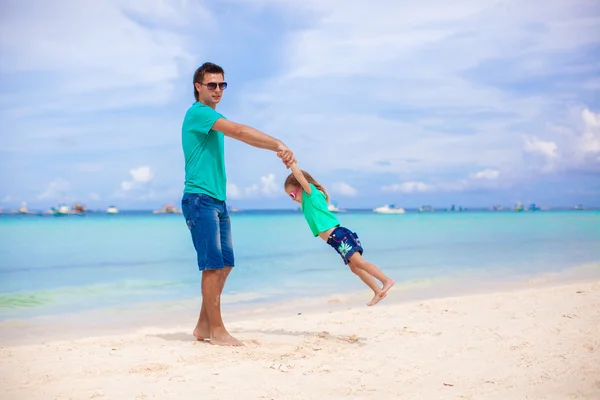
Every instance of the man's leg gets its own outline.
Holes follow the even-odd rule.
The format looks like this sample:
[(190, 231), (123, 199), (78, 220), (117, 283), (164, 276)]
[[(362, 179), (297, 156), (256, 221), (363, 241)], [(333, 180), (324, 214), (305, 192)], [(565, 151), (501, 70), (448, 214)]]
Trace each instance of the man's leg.
[(209, 310), (209, 299), (205, 297), (205, 303), (208, 313), (207, 312), (210, 328), (211, 338), (210, 340), (211, 344), (240, 346), (243, 345), (240, 341), (231, 336), (227, 331), (224, 326), (221, 315), (220, 302), (220, 297), (223, 291), (228, 276), (235, 264), (231, 228), (231, 224), (226, 204), (223, 201), (219, 214), (219, 229), (220, 249), (222, 257), (222, 262), (225, 267), (220, 270), (220, 284), (218, 292), (218, 304), (214, 312), (218, 315), (217, 319), (213, 322), (212, 315)]
[[(201, 224), (200, 216), (201, 209), (198, 195), (194, 194), (184, 194), (182, 200), (182, 211), (188, 228), (191, 234), (192, 242), (196, 251), (198, 264), (199, 268), (204, 261), (204, 254), (200, 254), (207, 246), (200, 238), (206, 237), (206, 233), (199, 224)], [(193, 332), (193, 334), (197, 340), (210, 339), (210, 333), (204, 301), (202, 299), (202, 304), (198, 320)]]
[(194, 337), (198, 340), (206, 340), (210, 339), (210, 329), (208, 317), (206, 311), (205, 303), (203, 298), (200, 312), (198, 320), (193, 332)]
[(210, 343), (215, 345), (234, 346), (241, 346), (244, 344), (229, 334), (224, 326), (221, 315), (220, 304), (220, 299), (226, 278), (231, 268), (226, 267), (219, 270), (206, 270), (202, 272), (202, 288), (203, 302), (210, 328)]
[[(203, 295), (201, 310), (198, 321), (193, 333), (195, 337), (199, 340), (209, 340), (211, 336), (210, 326), (205, 304), (204, 297)], [(222, 284), (220, 288), (219, 295), (222, 294), (227, 277), (231, 271), (232, 267), (224, 267), (222, 271), (223, 271), (223, 275)]]
[[(227, 251), (228, 257), (225, 257), (222, 251), (223, 232), (221, 228), (226, 228), (222, 217), (223, 202), (217, 200), (205, 195), (186, 195), (182, 201), (182, 207), (197, 255), (198, 266), (202, 274), (202, 306), (193, 333), (197, 340), (211, 339), (214, 344), (236, 345), (237, 340), (228, 338), (228, 333), (219, 329), (223, 326), (220, 310), (220, 296), (223, 290), (226, 279), (230, 272), (233, 265), (233, 255), (231, 247), (230, 229), (224, 229), (229, 236)], [(211, 318), (215, 319), (214, 325)]]

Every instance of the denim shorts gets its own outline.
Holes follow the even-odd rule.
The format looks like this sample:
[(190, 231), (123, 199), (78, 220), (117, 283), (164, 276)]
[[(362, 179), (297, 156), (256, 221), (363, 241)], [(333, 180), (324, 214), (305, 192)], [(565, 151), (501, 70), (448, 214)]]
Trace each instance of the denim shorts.
[(347, 265), (351, 256), (358, 251), (362, 256), (363, 252), (363, 249), (356, 233), (344, 227), (339, 226), (331, 233), (327, 241), (328, 244), (335, 249), (342, 258), (345, 264)]
[(225, 202), (213, 198), (205, 194), (194, 194), (184, 193), (182, 200), (182, 211), (191, 234), (193, 244), (197, 254), (197, 263), (200, 271), (221, 269), (226, 266), (234, 267), (234, 255), (232, 241), (230, 217)]

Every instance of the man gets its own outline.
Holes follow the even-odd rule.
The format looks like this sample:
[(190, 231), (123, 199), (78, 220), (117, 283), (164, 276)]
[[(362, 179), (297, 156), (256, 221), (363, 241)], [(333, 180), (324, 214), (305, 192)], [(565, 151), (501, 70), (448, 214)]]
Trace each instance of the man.
[(199, 340), (209, 340), (213, 345), (242, 346), (242, 342), (230, 335), (223, 324), (220, 307), (220, 299), (226, 280), (234, 265), (234, 257), (230, 221), (226, 204), (226, 173), (224, 159), (224, 135), (239, 140), (255, 147), (275, 151), (287, 166), (294, 161), (294, 154), (281, 141), (250, 127), (230, 121), (215, 110), (228, 84), (224, 80), (224, 72), (221, 67), (212, 63), (205, 63), (195, 71), (193, 79), (195, 102), (187, 111), (182, 126), (182, 144), (185, 160), (185, 186), (182, 202), (182, 210), (188, 226), (197, 255), (198, 268), (202, 273), (202, 304), (200, 314), (193, 334)]

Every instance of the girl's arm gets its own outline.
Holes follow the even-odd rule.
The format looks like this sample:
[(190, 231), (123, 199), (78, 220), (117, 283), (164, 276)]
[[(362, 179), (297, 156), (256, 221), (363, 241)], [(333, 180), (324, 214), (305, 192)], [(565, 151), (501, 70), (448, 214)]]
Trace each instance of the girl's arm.
[(301, 171), (298, 167), (296, 162), (295, 162), (289, 166), (294, 176), (298, 181), (302, 187), (305, 192), (309, 195), (311, 194), (311, 188), (309, 183), (304, 176)]

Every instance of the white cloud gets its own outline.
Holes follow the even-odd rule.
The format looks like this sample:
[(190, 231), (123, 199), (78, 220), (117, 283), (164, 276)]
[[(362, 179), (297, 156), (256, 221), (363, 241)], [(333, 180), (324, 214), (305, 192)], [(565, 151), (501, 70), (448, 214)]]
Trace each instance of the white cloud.
[(134, 169), (130, 170), (130, 173), (132, 177), (134, 182), (146, 183), (150, 181), (152, 179), (153, 175), (153, 174), (150, 167), (148, 166), (141, 166)]
[(492, 180), (497, 179), (500, 175), (500, 171), (491, 169), (484, 169), (484, 170), (474, 173), (473, 173), (469, 175), (471, 179), (483, 179)]
[(548, 159), (552, 159), (556, 157), (557, 153), (557, 147), (556, 143), (549, 141), (544, 141), (539, 139), (535, 137), (525, 137), (523, 147), (526, 152), (533, 153), (538, 153), (542, 155)]
[(247, 187), (241, 187), (237, 185), (232, 183), (227, 183), (227, 198), (234, 200), (238, 200), (246, 198), (258, 196), (260, 192), (258, 184), (253, 184)]
[(246, 187), (241, 187), (233, 183), (227, 183), (227, 197), (236, 200), (246, 198), (263, 196), (267, 197), (271, 197), (283, 194), (284, 192), (282, 186), (277, 184), (276, 179), (276, 174), (271, 173), (260, 177), (258, 185), (255, 183)]
[(332, 184), (332, 193), (338, 194), (344, 196), (351, 197), (355, 197), (358, 193), (356, 189), (350, 185), (346, 183), (342, 182), (336, 182)]
[[(42, 101), (29, 108), (29, 112), (36, 112), (36, 107), (61, 109), (67, 104), (76, 109), (83, 105), (104, 108), (108, 104), (163, 104), (171, 95), (174, 81), (179, 75), (180, 62), (189, 63), (195, 58), (186, 50), (185, 39), (176, 26), (189, 23), (199, 18), (203, 23), (210, 23), (210, 16), (207, 11), (195, 2), (183, 2), (176, 0), (150, 0), (142, 2), (137, 0), (117, 0), (84, 3), (74, 0), (51, 2), (25, 0), (4, 6), (0, 26), (0, 47), (6, 59), (0, 68), (3, 73), (16, 73), (46, 71), (54, 73), (52, 80), (46, 80), (45, 85), (53, 91), (54, 102)], [(94, 93), (94, 101), (83, 101), (88, 93)], [(31, 85), (31, 91), (40, 90), (35, 85)], [(23, 93), (29, 93), (25, 87)]]
[[(334, 142), (336, 151), (354, 160), (347, 168), (363, 172), (424, 172), (429, 175), (447, 167), (493, 164), (520, 167), (526, 162), (519, 144), (525, 124), (528, 135), (540, 137), (549, 121), (565, 103), (564, 98), (576, 98), (579, 88), (564, 89), (557, 96), (548, 94), (558, 80), (552, 79), (540, 90), (520, 89), (521, 83), (561, 74), (561, 78), (591, 73), (583, 68), (592, 60), (584, 46), (600, 43), (600, 20), (589, 18), (591, 3), (583, 1), (547, 3), (542, 11), (533, 3), (518, 4), (511, 0), (492, 2), (460, 0), (449, 5), (440, 0), (412, 3), (384, 1), (378, 3), (378, 16), (369, 23), (369, 30), (355, 28), (373, 10), (367, 2), (353, 3), (351, 8), (343, 0), (294, 2), (283, 3), (278, 0), (255, 0), (262, 4), (275, 4), (310, 15), (311, 21), (285, 37), (283, 66), (281, 74), (261, 84), (262, 93), (253, 86), (244, 100), (248, 106), (246, 115), (270, 131), (286, 131), (285, 141), (294, 149), (310, 151), (310, 163), (317, 169), (334, 169), (338, 167), (336, 158), (329, 156)], [(315, 87), (328, 87), (325, 95), (315, 97)]]
[(226, 193), (227, 197), (231, 199), (238, 199), (243, 198), (242, 193), (242, 192), (238, 186), (234, 184), (228, 183), (227, 182)]
[(280, 185), (277, 185), (275, 181), (275, 174), (270, 173), (266, 176), (262, 176), (260, 179), (261, 189), (261, 193), (267, 196), (271, 196), (276, 194), (280, 194), (283, 190)]
[(131, 176), (131, 180), (122, 181), (120, 185), (120, 194), (123, 195), (127, 192), (143, 187), (152, 180), (154, 175), (152, 170), (150, 166), (140, 166), (130, 170), (129, 173)]
[(409, 181), (398, 184), (393, 184), (384, 186), (380, 189), (385, 192), (398, 192), (407, 193), (428, 192), (434, 190), (434, 186), (420, 182)]
[(597, 155), (600, 151), (600, 113), (596, 114), (585, 108), (582, 112), (582, 118), (584, 122), (584, 131), (581, 137), (579, 145), (580, 153)]
[(45, 190), (36, 197), (40, 200), (46, 199), (51, 200), (56, 200), (65, 198), (68, 191), (70, 187), (70, 183), (63, 179), (56, 179), (48, 184)]
[(413, 181), (409, 181), (382, 186), (381, 189), (384, 192), (399, 192), (407, 194), (417, 193), (438, 192), (459, 192), (477, 189), (491, 189), (506, 188), (512, 183), (508, 180), (500, 181), (501, 173), (499, 170), (487, 168), (473, 173), (468, 174), (468, 178), (460, 178), (452, 180), (427, 182)]
[(600, 172), (600, 114), (595, 113), (587, 108), (583, 108), (571, 112), (562, 126), (556, 126), (545, 135), (552, 136), (552, 140), (540, 139), (536, 137), (524, 137), (523, 150), (528, 153), (538, 154), (543, 157), (539, 166), (541, 171), (546, 173), (563, 170), (576, 171), (582, 170)]
[[(386, 189), (416, 193), (505, 186), (518, 176), (557, 171), (600, 172), (597, 115), (582, 107), (574, 114), (567, 113), (566, 104), (587, 105), (597, 87), (600, 65), (590, 50), (600, 45), (598, 6), (591, 0), (551, 1), (541, 6), (534, 2), (457, 0), (450, 5), (442, 0), (415, 2), (379, 1), (375, 15), (371, 3), (336, 0), (293, 2), (277, 0), (225, 0), (236, 5), (236, 30), (218, 23), (221, 4), (180, 0), (111, 0), (83, 4), (74, 0), (46, 2), (27, 0), (7, 4), (0, 14), (0, 73), (10, 85), (0, 87), (0, 115), (3, 144), (3, 163), (30, 168), (38, 155), (50, 166), (40, 180), (48, 183), (54, 176), (65, 176), (85, 194), (92, 190), (109, 197), (102, 189), (117, 184), (127, 200), (159, 195), (159, 177), (169, 176), (167, 186), (181, 185), (181, 171), (172, 166), (182, 162), (176, 131), (191, 96), (190, 75), (206, 55), (235, 42), (238, 47), (223, 64), (226, 70), (248, 58), (252, 43), (261, 42), (270, 57), (258, 57), (257, 69), (266, 74), (232, 70), (232, 83), (223, 104), (230, 118), (255, 126), (285, 141), (317, 175), (327, 170), (329, 182), (347, 181), (348, 169), (363, 176), (361, 191), (375, 197), (382, 174), (398, 176)], [(284, 192), (268, 175), (258, 179), (266, 171), (279, 171), (264, 161), (244, 164), (236, 189), (228, 188), (232, 198), (269, 196)], [(156, 158), (158, 147), (167, 159), (152, 165), (162, 173), (144, 184), (129, 176), (119, 178), (115, 173)], [(15, 167), (16, 185), (4, 188), (19, 199), (29, 179)], [(263, 15), (281, 22), (292, 16), (298, 23), (286, 24), (273, 36), (273, 25)], [(260, 60), (274, 61), (278, 68), (264, 68)], [(368, 29), (356, 29), (369, 14)], [(76, 172), (98, 172), (91, 187), (89, 175)], [(211, 31), (213, 41), (196, 40)], [(336, 154), (342, 154), (351, 163), (340, 163)], [(500, 175), (483, 171), (490, 167)]]

